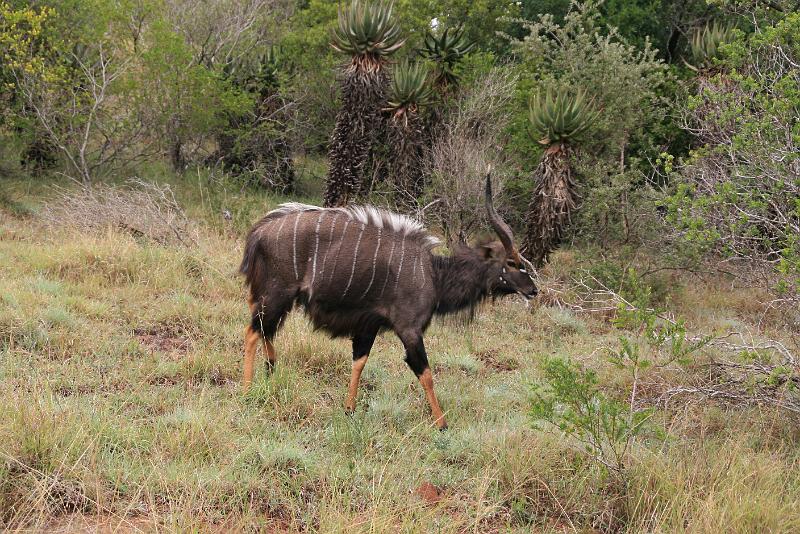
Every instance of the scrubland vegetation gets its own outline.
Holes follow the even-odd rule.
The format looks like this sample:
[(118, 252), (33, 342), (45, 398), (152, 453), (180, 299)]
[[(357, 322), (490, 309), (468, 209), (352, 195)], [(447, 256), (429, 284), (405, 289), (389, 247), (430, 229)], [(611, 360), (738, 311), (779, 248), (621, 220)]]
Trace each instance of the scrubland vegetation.
[[(0, 0), (0, 527), (8, 531), (502, 532), (797, 532), (800, 528), (800, 299), (800, 15), (792, 1), (588, 2), (406, 1), (390, 4), (245, 0), (197, 3), (178, 0)], [(486, 236), (481, 194), (487, 166), (500, 189), (500, 209), (538, 273), (539, 298), (529, 304), (517, 297), (485, 303), (474, 316), (435, 321), (425, 339), (449, 431), (435, 431), (419, 384), (402, 359), (402, 346), (392, 334), (379, 337), (365, 371), (354, 415), (342, 410), (351, 363), (351, 343), (316, 333), (297, 310), (275, 339), (279, 362), (272, 373), (260, 368), (248, 393), (241, 389), (242, 335), (249, 318), (239, 267), (244, 236), (252, 223), (281, 202), (373, 203), (417, 217), (444, 242), (439, 253)]]

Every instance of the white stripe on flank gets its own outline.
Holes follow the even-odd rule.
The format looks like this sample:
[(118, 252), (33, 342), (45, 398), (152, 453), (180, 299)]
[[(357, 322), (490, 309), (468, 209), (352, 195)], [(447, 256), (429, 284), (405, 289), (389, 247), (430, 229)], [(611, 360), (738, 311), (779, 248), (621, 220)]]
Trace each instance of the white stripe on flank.
[(416, 260), (417, 258), (415, 257), (413, 261), (412, 279), (412, 283), (413, 283), (417, 280), (416, 279), (417, 261)]
[(420, 269), (422, 280), (422, 287), (424, 287), (426, 282), (425, 278), (424, 267), (424, 258), (421, 254), (420, 259)]
[(401, 252), (400, 261), (398, 269), (397, 276), (394, 288), (395, 295), (396, 294), (402, 270), (404, 256), (405, 246), (405, 234), (403, 237), (401, 244)]
[(393, 257), (394, 252), (396, 245), (396, 241), (392, 238), (392, 246), (389, 258), (386, 264), (386, 277), (379, 296), (379, 299), (382, 298), (388, 282), (391, 270), (391, 264)]
[(296, 216), (294, 227), (293, 240), (293, 260), (294, 272), (296, 280), (300, 278), (299, 277), (297, 266), (297, 249), (296, 245), (297, 233), (297, 229), (300, 217), (302, 212), (298, 212)]
[(381, 235), (382, 229), (378, 227), (378, 239), (377, 244), (373, 258), (372, 271), (372, 275), (369, 283), (366, 289), (363, 293), (360, 298), (363, 299), (368, 293), (374, 281), (376, 272), (377, 257), (381, 242)]
[(342, 295), (343, 298), (347, 293), (351, 285), (352, 281), (354, 277), (354, 273), (358, 256), (358, 252), (361, 240), (366, 224), (361, 222), (361, 228), (357, 240), (354, 252), (353, 262), (352, 264), (350, 277), (348, 281), (347, 285)]
[(276, 249), (279, 241), (281, 232), (284, 225), (286, 221), (286, 217), (285, 216), (281, 218), (281, 223), (278, 228), (278, 230), (275, 237), (275, 241)]
[(338, 213), (333, 215), (333, 219), (331, 224), (329, 237), (328, 242), (323, 259), (322, 266), (320, 270), (320, 274), (321, 280), (324, 280), (324, 271), (327, 260), (328, 255), (332, 244), (333, 235), (336, 224), (338, 217)]
[(346, 233), (347, 228), (352, 221), (350, 218), (345, 223), (342, 235), (342, 239), (339, 244), (336, 255), (334, 259), (330, 281), (332, 282), (335, 274), (335, 270), (338, 262), (339, 253), (341, 252), (341, 246), (344, 240), (344, 237)]
[(312, 268), (312, 274), (311, 287), (313, 290), (316, 273), (317, 258), (319, 246), (319, 235), (321, 222), (325, 215), (323, 210), (318, 217), (315, 232), (315, 248), (313, 257)]

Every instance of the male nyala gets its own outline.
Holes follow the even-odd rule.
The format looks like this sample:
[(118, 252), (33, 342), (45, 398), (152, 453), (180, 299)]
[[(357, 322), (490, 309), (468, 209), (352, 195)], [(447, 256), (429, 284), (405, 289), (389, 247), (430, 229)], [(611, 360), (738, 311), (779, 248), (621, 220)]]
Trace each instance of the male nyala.
[(241, 271), (250, 290), (249, 302), (252, 320), (245, 333), (244, 390), (252, 383), (256, 348), (261, 339), (270, 368), (275, 362), (275, 351), (272, 342), (285, 317), (297, 302), (304, 307), (315, 328), (325, 330), (333, 337), (352, 338), (353, 360), (352, 369), (345, 409), (354, 411), (359, 380), (377, 333), (390, 329), (398, 336), (405, 348), (405, 360), (423, 387), (436, 424), (441, 430), (447, 426), (435, 392), (422, 336), (435, 314), (442, 315), (473, 308), (486, 298), (519, 293), (528, 300), (538, 293), (527, 266), (514, 244), (512, 232), (493, 207), (490, 179), (487, 175), (485, 201), (489, 219), (500, 240), (472, 247), (461, 246), (452, 256), (441, 256), (430, 253), (437, 242), (419, 223), (401, 215), (371, 207), (323, 208), (294, 203), (283, 204), (255, 224), (247, 237)]

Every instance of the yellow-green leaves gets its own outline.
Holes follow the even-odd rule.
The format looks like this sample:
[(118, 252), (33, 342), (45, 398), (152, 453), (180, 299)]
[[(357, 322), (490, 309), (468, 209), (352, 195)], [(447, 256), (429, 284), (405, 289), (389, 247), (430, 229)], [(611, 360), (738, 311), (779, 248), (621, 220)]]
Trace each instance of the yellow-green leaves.
[(8, 69), (23, 72), (29, 75), (40, 75), (46, 73), (44, 57), (35, 53), (46, 20), (54, 14), (54, 10), (46, 6), (37, 9), (29, 7), (19, 9), (12, 7), (9, 3), (0, 1), (0, 58)]
[(733, 27), (714, 22), (710, 24), (706, 24), (704, 28), (696, 29), (691, 40), (691, 53), (693, 64), (688, 66), (694, 70), (705, 69), (712, 67), (714, 59), (720, 58), (720, 46), (731, 41), (733, 36)]
[(533, 97), (530, 103), (529, 118), (535, 136), (538, 142), (545, 145), (574, 140), (586, 131), (598, 115), (592, 108), (591, 103), (587, 101), (585, 92), (581, 90), (574, 94), (564, 90), (554, 91), (549, 89), (543, 94), (538, 94)]
[(398, 113), (402, 113), (409, 108), (423, 106), (430, 103), (432, 95), (432, 89), (428, 81), (428, 71), (422, 63), (413, 63), (403, 60), (394, 67), (392, 79), (389, 90), (387, 108)]
[(393, 4), (386, 4), (382, 2), (370, 2), (366, 0), (353, 0), (349, 8), (339, 10), (338, 25), (332, 32), (331, 46), (338, 51), (353, 56), (370, 56), (378, 58), (387, 56), (399, 49), (406, 41), (401, 35), (400, 26), (393, 16)]

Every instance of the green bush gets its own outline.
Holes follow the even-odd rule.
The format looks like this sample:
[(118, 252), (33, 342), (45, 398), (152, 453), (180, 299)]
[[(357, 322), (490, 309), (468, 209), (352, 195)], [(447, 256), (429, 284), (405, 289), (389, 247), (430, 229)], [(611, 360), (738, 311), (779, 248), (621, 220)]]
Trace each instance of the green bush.
[(536, 428), (554, 427), (580, 444), (587, 455), (615, 473), (622, 473), (628, 461), (628, 454), (636, 438), (651, 429), (650, 421), (653, 414), (652, 409), (637, 409), (608, 396), (601, 391), (598, 378), (594, 371), (584, 369), (568, 359), (550, 358), (544, 362), (542, 383), (534, 385), (530, 414)]
[[(550, 15), (540, 15), (535, 21), (519, 21), (528, 36), (511, 41), (519, 60), (520, 81), (517, 92), (517, 106), (523, 110), (531, 96), (555, 89), (586, 93), (587, 100), (599, 114), (580, 143), (575, 143), (574, 166), (582, 203), (571, 228), (580, 236), (609, 245), (624, 240), (634, 240), (650, 228), (656, 194), (648, 184), (649, 159), (654, 159), (666, 135), (661, 126), (666, 120), (667, 107), (660, 94), (670, 78), (667, 68), (648, 43), (641, 49), (628, 43), (616, 28), (603, 25), (598, 2), (575, 3), (560, 24)], [(510, 129), (511, 138), (509, 144), (522, 168), (531, 172), (540, 158), (541, 150), (535, 137), (531, 137), (526, 116), (517, 113)], [(531, 191), (536, 184), (527, 184), (526, 190)]]
[(772, 274), (772, 286), (784, 301), (796, 302), (800, 291), (800, 181), (798, 174), (800, 163), (800, 127), (797, 118), (800, 111), (800, 66), (800, 46), (796, 37), (800, 32), (800, 13), (788, 13), (774, 24), (762, 27), (750, 36), (735, 30), (732, 42), (721, 47), (722, 59), (717, 62), (720, 72), (711, 77), (701, 71), (698, 75), (696, 93), (685, 105), (686, 127), (695, 137), (697, 146), (687, 159), (680, 160), (674, 178), (678, 182), (667, 204), (670, 221), (678, 230), (684, 243), (703, 252), (711, 252), (734, 260), (743, 259), (751, 267), (760, 265)]

